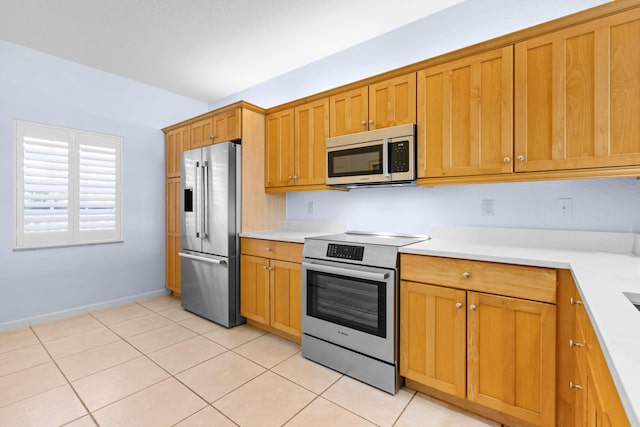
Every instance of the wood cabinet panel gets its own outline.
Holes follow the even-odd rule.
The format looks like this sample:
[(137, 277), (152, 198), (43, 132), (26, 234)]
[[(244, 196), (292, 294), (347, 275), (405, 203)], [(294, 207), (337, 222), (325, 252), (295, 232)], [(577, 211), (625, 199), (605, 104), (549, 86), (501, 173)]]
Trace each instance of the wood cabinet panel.
[(190, 149), (190, 126), (184, 126), (166, 134), (165, 143), (165, 164), (166, 168), (165, 173), (166, 178), (179, 177), (181, 173), (181, 154), (182, 152)]
[(640, 10), (632, 10), (538, 37), (516, 44), (515, 53), (515, 157), (515, 172), (522, 172), (638, 165), (640, 161)]
[(403, 254), (401, 258), (401, 271), (402, 279), (478, 291), (545, 302), (556, 303), (556, 291), (557, 271), (552, 269), (460, 259)]
[(466, 394), (466, 291), (405, 281), (401, 281), (400, 329), (400, 371), (401, 375), (450, 394), (464, 398)]
[(190, 147), (191, 149), (200, 148), (209, 145), (213, 144), (213, 121), (211, 117), (206, 118), (195, 122), (190, 125), (190, 134), (191, 132)]
[(178, 255), (181, 247), (180, 234), (180, 177), (176, 177), (167, 179), (165, 189), (165, 201), (166, 205), (165, 216), (165, 227), (166, 231), (165, 240), (165, 286), (173, 292), (179, 294), (181, 289), (180, 270), (180, 259)]
[(270, 316), (270, 308), (269, 295), (270, 289), (269, 280), (270, 272), (269, 259), (245, 255), (241, 255), (241, 284), (240, 288), (241, 308), (241, 314), (247, 318), (261, 323), (268, 324)]
[(416, 73), (411, 73), (406, 75), (391, 79), (375, 84), (369, 86), (369, 100), (368, 129), (370, 130), (396, 126), (404, 124), (416, 124)]
[(212, 127), (213, 143), (216, 143), (241, 139), (241, 132), (242, 108), (235, 108), (216, 114), (212, 118)]
[(330, 96), (330, 137), (351, 134), (368, 130), (368, 99), (369, 95), (368, 86), (363, 87), (347, 91), (337, 95)]
[(468, 299), (468, 399), (535, 424), (545, 426), (555, 426), (555, 309), (553, 305), (469, 291)]
[(326, 178), (326, 163), (325, 140), (329, 135), (329, 102), (328, 97), (305, 105), (295, 107), (295, 174), (295, 185), (324, 185)]
[(271, 260), (270, 265), (272, 268), (270, 271), (270, 325), (275, 328), (291, 335), (301, 337), (301, 264), (275, 260)]
[(512, 173), (513, 130), (513, 46), (507, 47), (427, 68), (418, 73), (418, 174), (419, 178), (430, 177)]
[(241, 238), (241, 253), (251, 255), (292, 262), (297, 263), (301, 263), (302, 259), (303, 244), (297, 243), (249, 238)]
[(269, 114), (266, 119), (265, 171), (265, 187), (279, 187), (293, 185), (295, 172), (294, 163), (295, 159), (294, 154), (294, 109), (292, 108), (280, 112)]

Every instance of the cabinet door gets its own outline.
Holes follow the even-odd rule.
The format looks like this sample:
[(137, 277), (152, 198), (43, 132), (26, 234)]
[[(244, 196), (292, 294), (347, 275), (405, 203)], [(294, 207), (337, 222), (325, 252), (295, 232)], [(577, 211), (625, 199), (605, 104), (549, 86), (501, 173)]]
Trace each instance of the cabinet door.
[(512, 173), (513, 124), (513, 47), (503, 48), (425, 69), (418, 73), (418, 177), (460, 176)]
[(180, 294), (181, 285), (180, 284), (180, 259), (178, 255), (181, 246), (180, 239), (180, 177), (169, 178), (166, 182), (166, 212), (165, 225), (166, 229), (165, 264), (165, 286), (176, 294)]
[(478, 403), (540, 426), (554, 426), (555, 419), (555, 305), (473, 292), (467, 292), (468, 302), (468, 399)]
[(404, 124), (416, 124), (416, 74), (412, 73), (375, 84), (369, 86), (369, 130), (401, 125)]
[(167, 133), (165, 138), (166, 142), (165, 158), (166, 170), (166, 176), (167, 178), (180, 176), (181, 172), (180, 154), (184, 151), (188, 150), (190, 146), (190, 126), (185, 126)]
[(294, 109), (291, 108), (286, 110), (270, 114), (266, 117), (265, 168), (265, 187), (281, 187), (294, 185)]
[(329, 134), (329, 99), (325, 98), (302, 106), (295, 107), (295, 167), (296, 185), (324, 185), (326, 178), (326, 163), (325, 140)]
[(276, 329), (298, 337), (301, 337), (301, 265), (297, 263), (293, 263), (275, 260), (271, 260), (270, 281), (270, 325)]
[(368, 86), (355, 89), (336, 95), (330, 96), (330, 135), (331, 137), (361, 132), (368, 130)]
[(211, 118), (207, 118), (198, 121), (191, 124), (190, 128), (191, 136), (190, 148), (193, 149), (202, 147), (213, 144), (213, 138), (214, 140), (213, 121)]
[(401, 281), (400, 318), (400, 371), (401, 375), (450, 394), (464, 398), (466, 394), (466, 316), (465, 312), (466, 300), (466, 291), (411, 282)]
[(640, 164), (640, 10), (633, 10), (576, 26), (516, 44), (516, 85), (515, 138), (516, 172), (636, 165)]
[(243, 255), (241, 257), (241, 281), (240, 290), (241, 314), (247, 318), (263, 324), (269, 324), (269, 260), (265, 258)]
[(241, 108), (236, 108), (217, 114), (212, 117), (213, 135), (213, 143), (216, 143), (241, 139)]

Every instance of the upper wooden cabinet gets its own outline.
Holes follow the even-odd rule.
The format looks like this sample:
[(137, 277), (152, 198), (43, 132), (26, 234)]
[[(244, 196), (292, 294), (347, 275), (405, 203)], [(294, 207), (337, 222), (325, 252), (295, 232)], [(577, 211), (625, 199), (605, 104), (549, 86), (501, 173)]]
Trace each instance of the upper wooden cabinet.
[(515, 44), (515, 172), (560, 170), (640, 165), (640, 10), (636, 9), (571, 27)]
[(326, 171), (325, 148), (325, 140), (329, 132), (329, 101), (327, 97), (319, 100), (277, 112), (268, 115), (266, 121), (265, 180), (267, 189), (284, 189), (295, 190), (297, 186), (304, 190), (312, 186), (324, 187)]
[(418, 177), (466, 176), (471, 175), (512, 173), (513, 122), (513, 46), (503, 48), (430, 67), (418, 72), (417, 104), (418, 114)]
[(416, 122), (416, 73), (411, 73), (374, 84), (351, 90), (335, 95), (330, 96), (329, 101), (330, 121), (330, 137), (337, 136)]
[(191, 133), (190, 148), (198, 148), (220, 142), (236, 140), (241, 138), (241, 108), (233, 108), (212, 115), (192, 123), (190, 126)]
[(179, 177), (181, 173), (180, 170), (181, 153), (190, 149), (190, 126), (184, 126), (167, 133), (165, 137), (165, 161), (166, 171), (166, 178)]

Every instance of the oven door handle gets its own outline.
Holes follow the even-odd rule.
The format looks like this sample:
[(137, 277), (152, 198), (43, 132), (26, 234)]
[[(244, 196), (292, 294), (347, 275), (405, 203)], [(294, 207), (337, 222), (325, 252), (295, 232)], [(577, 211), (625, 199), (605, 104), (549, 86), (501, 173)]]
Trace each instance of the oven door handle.
[(389, 277), (389, 273), (380, 273), (364, 271), (352, 269), (329, 266), (311, 263), (303, 263), (303, 267), (305, 267), (310, 270), (341, 275), (344, 276), (363, 279), (368, 280), (385, 281)]

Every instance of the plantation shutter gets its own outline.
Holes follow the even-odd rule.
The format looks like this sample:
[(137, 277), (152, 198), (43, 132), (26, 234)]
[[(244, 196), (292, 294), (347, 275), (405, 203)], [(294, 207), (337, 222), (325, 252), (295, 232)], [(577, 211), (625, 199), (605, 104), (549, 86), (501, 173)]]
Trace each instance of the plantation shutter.
[(15, 234), (14, 247), (21, 248), (54, 246), (117, 241), (122, 239), (121, 202), (121, 138), (105, 135), (16, 121), (16, 149), (15, 178), (16, 186), (15, 209)]

